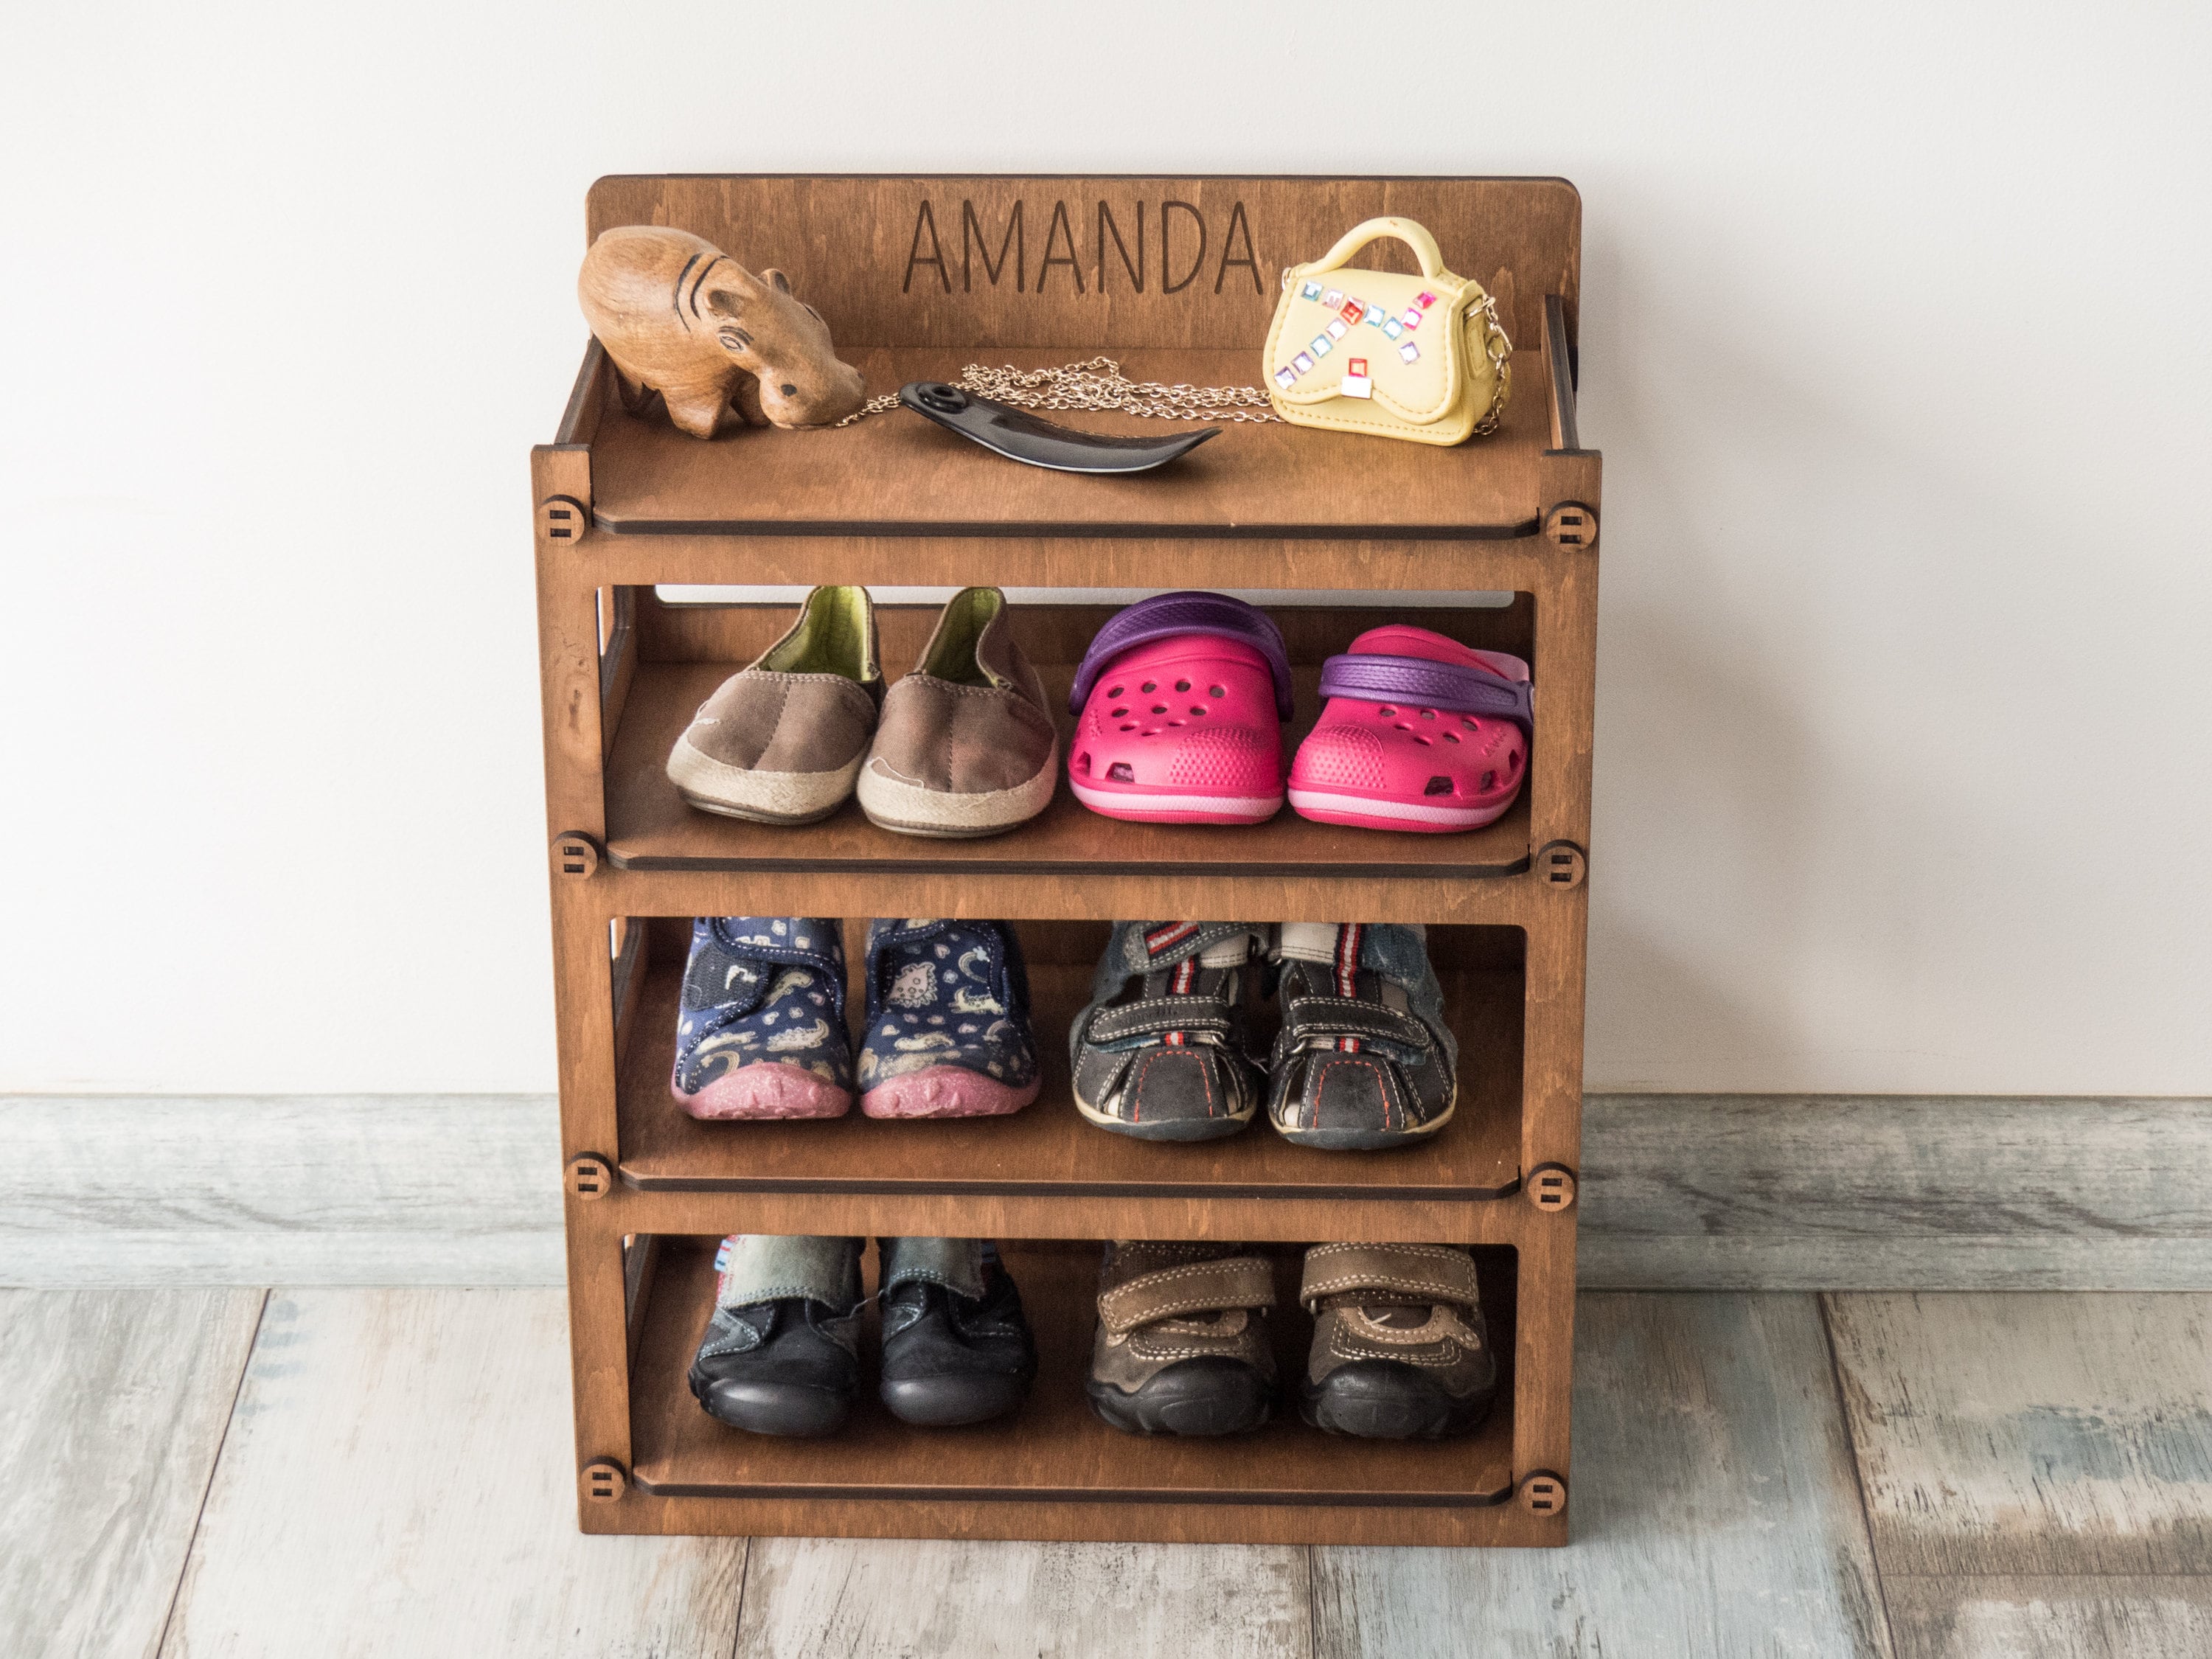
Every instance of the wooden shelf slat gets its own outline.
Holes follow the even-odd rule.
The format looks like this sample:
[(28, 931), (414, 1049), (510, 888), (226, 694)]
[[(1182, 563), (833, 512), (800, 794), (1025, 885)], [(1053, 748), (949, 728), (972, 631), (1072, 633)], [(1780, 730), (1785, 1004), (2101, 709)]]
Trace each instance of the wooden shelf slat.
[[(1304, 538), (1492, 538), (1533, 535), (1543, 514), (1540, 465), (1551, 431), (1540, 352), (1515, 354), (1515, 392), (1498, 434), (1452, 449), (1258, 422), (1224, 423), (1220, 434), (1165, 469), (1116, 477), (1066, 473), (1011, 463), (903, 409), (871, 416), (851, 427), (796, 430), (744, 428), (704, 441), (678, 432), (653, 403), (633, 416), (611, 401), (592, 444), (593, 524), (610, 533)], [(877, 347), (847, 353), (875, 397), (914, 380), (953, 380), (969, 363), (1033, 369), (1070, 362), (1067, 351)], [(1218, 386), (1257, 385), (1261, 366), (1258, 350), (1132, 349), (1119, 358), (1131, 380)], [(1047, 417), (1091, 432), (1158, 436), (1182, 424), (1107, 411), (1047, 411)]]
[[(789, 623), (790, 607), (675, 606), (648, 599), (639, 609), (649, 649), (629, 687), (605, 775), (608, 852), (617, 868), (643, 871), (832, 870), (1057, 875), (1171, 874), (1492, 878), (1528, 868), (1530, 805), (1525, 794), (1493, 825), (1459, 835), (1408, 834), (1313, 823), (1285, 807), (1267, 823), (1248, 827), (1138, 823), (1108, 818), (1081, 805), (1062, 780), (1052, 802), (1038, 817), (1003, 835), (975, 840), (941, 840), (880, 830), (851, 801), (828, 819), (801, 827), (761, 825), (702, 811), (687, 804), (665, 774), (667, 755), (701, 702)], [(1062, 773), (1076, 724), (1065, 702), (1083, 647), (1112, 607), (1023, 605), (1012, 611), (1017, 634), (1038, 665), (1060, 733)], [(1321, 660), (1393, 613), (1346, 608), (1278, 613), (1289, 642), (1298, 711), (1283, 735), (1289, 753), (1319, 716)], [(1423, 613), (1423, 623), (1481, 644), (1528, 653), (1526, 604), (1490, 611)], [(918, 653), (934, 609), (881, 606), (886, 676), (896, 678)]]
[[(682, 958), (653, 963), (641, 988), (618, 1082), (620, 1174), (627, 1186), (643, 1192), (736, 1192), (995, 1196), (1078, 1200), (1096, 1218), (1150, 1199), (1216, 1200), (1236, 1198), (1481, 1202), (1516, 1193), (1521, 1171), (1522, 972), (1516, 966), (1443, 967), (1446, 1012), (1459, 1044), (1459, 1098), (1452, 1119), (1422, 1146), (1376, 1152), (1328, 1152), (1288, 1143), (1261, 1117), (1237, 1136), (1190, 1144), (1145, 1142), (1103, 1129), (1082, 1118), (1072, 1101), (1066, 1032), (1090, 992), (1091, 962), (1031, 960), (1032, 1015), (1044, 1072), (1039, 1100), (1005, 1118), (880, 1121), (859, 1114), (820, 1121), (703, 1121), (687, 1115), (669, 1094)], [(1073, 940), (1106, 934), (1103, 927), (1061, 932)]]
[[(1479, 1507), (1503, 1502), (1511, 1489), (1513, 1289), (1510, 1252), (1485, 1254), (1482, 1291), (1492, 1342), (1506, 1371), (1493, 1412), (1473, 1437), (1445, 1443), (1380, 1443), (1328, 1435), (1305, 1427), (1287, 1401), (1260, 1431), (1217, 1441), (1121, 1435), (1095, 1417), (1083, 1392), (1095, 1324), (1096, 1246), (1001, 1246), (1039, 1345), (1040, 1372), (1027, 1403), (1012, 1418), (961, 1430), (915, 1429), (890, 1416), (866, 1389), (851, 1420), (837, 1435), (813, 1441), (747, 1435), (710, 1419), (690, 1393), (685, 1376), (714, 1304), (713, 1239), (665, 1239), (631, 1382), (635, 1480), (647, 1495), (915, 1500), (1242, 1504)], [(1285, 1388), (1303, 1373), (1310, 1326), (1295, 1301), (1298, 1255), (1279, 1257), (1278, 1307), (1270, 1318)], [(869, 1333), (864, 1375), (873, 1376), (873, 1331)]]

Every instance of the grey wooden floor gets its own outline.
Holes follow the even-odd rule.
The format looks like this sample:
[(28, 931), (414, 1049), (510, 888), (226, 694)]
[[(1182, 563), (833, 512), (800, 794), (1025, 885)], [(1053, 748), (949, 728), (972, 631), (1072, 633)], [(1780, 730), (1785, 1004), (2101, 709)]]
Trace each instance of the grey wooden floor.
[(0, 1290), (0, 1648), (11, 1656), (1954, 1656), (2212, 1654), (2212, 1295), (2179, 1293), (1599, 1293), (1582, 1298), (1571, 1549), (1500, 1552), (580, 1538), (572, 1529), (563, 1302), (556, 1290)]

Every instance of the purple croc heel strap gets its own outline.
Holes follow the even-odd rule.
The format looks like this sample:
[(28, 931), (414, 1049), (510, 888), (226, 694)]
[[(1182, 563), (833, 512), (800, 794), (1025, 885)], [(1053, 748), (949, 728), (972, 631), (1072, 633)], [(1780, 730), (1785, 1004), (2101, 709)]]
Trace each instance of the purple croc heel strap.
[(1262, 611), (1226, 595), (1200, 591), (1182, 591), (1158, 595), (1127, 606), (1109, 620), (1091, 640), (1076, 676), (1070, 698), (1071, 713), (1080, 714), (1107, 663), (1129, 649), (1168, 637), (1191, 633), (1220, 634), (1238, 640), (1259, 650), (1270, 665), (1279, 717), (1287, 721), (1293, 714), (1291, 681), (1284, 641), (1275, 624)]
[(1326, 659), (1319, 689), (1323, 698), (1343, 696), (1362, 701), (1401, 703), (1511, 720), (1533, 735), (1531, 685), (1527, 682), (1511, 680), (1486, 670), (1410, 657), (1380, 654), (1340, 654)]

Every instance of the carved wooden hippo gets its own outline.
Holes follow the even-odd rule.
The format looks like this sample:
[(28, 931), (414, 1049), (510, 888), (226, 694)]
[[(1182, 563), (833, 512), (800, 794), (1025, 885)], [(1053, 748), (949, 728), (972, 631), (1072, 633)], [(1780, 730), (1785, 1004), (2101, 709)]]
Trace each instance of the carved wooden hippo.
[(587, 252), (578, 281), (579, 299), (590, 326), (617, 368), (626, 404), (634, 409), (649, 390), (660, 392), (674, 425), (694, 437), (712, 437), (732, 410), (748, 424), (797, 427), (832, 424), (861, 408), (866, 391), (860, 373), (835, 357), (828, 329), (817, 313), (793, 296), (785, 274), (771, 268), (757, 276), (698, 236), (672, 228), (633, 226), (605, 230)]

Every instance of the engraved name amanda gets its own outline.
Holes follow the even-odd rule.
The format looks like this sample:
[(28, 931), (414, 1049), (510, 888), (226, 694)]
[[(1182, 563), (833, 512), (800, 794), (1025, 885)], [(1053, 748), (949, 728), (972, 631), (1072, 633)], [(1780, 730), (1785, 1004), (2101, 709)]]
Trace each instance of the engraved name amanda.
[(1054, 199), (1048, 210), (1022, 198), (1006, 209), (978, 208), (970, 198), (945, 202), (942, 218), (936, 203), (925, 196), (916, 211), (901, 292), (971, 293), (1005, 283), (1018, 294), (1043, 294), (1050, 283), (1060, 291), (1103, 295), (1110, 287), (1173, 295), (1194, 289), (1218, 295), (1249, 280), (1255, 295), (1267, 295), (1244, 204), (1235, 200), (1225, 214), (1172, 198), (1117, 208), (1103, 200), (1089, 205)]

